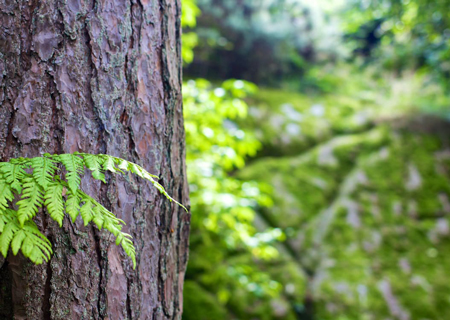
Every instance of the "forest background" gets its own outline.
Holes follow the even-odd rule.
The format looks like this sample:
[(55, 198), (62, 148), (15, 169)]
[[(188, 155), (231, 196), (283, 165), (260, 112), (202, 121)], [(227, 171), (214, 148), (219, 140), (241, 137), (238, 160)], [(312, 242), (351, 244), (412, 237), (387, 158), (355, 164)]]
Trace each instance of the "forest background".
[(450, 1), (406, 0), (317, 1), (295, 0), (183, 0), (183, 23), (184, 97), (188, 168), (192, 206), (192, 229), (189, 261), (184, 292), (184, 320), (258, 319), (364, 319), (450, 319), (450, 225), (450, 163), (449, 130), (450, 110), (448, 89), (450, 85)]

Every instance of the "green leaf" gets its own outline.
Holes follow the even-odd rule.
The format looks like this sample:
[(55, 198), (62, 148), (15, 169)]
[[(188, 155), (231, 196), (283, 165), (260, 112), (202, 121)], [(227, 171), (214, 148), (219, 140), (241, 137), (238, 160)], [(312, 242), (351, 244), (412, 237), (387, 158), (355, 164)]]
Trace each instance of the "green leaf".
[(60, 182), (53, 182), (49, 184), (44, 197), (45, 201), (44, 203), (47, 207), (50, 217), (58, 223), (61, 228), (64, 217), (64, 203), (62, 194), (64, 187)]
[(3, 175), (5, 179), (11, 186), (14, 189), (19, 193), (22, 191), (22, 185), (20, 181), (25, 177), (26, 173), (23, 169), (23, 164), (19, 163), (1, 162), (0, 165), (0, 171)]
[(106, 183), (105, 176), (103, 172), (102, 166), (104, 162), (103, 158), (97, 155), (87, 154), (79, 154), (83, 157), (85, 165), (88, 169), (92, 171), (92, 175), (94, 179), (100, 180), (105, 183)]
[(75, 194), (71, 192), (73, 191), (69, 190), (67, 192), (66, 209), (67, 214), (72, 218), (72, 222), (76, 222), (75, 221), (79, 214), (80, 206), (80, 200), (77, 194)]
[(109, 171), (114, 173), (121, 172), (121, 170), (116, 168), (115, 164), (115, 160), (114, 157), (106, 155), (100, 155), (103, 159), (104, 160), (103, 164), (103, 168), (105, 171)]
[(82, 218), (84, 222), (84, 226), (87, 226), (89, 222), (90, 222), (93, 220), (94, 216), (94, 210), (93, 212), (94, 205), (94, 201), (92, 201), (92, 198), (88, 197), (90, 198), (84, 198), (81, 200), (85, 202), (84, 203), (80, 210), (80, 213)]
[(124, 233), (122, 233), (123, 237), (123, 239), (121, 242), (122, 247), (127, 255), (132, 259), (134, 270), (136, 267), (136, 253), (135, 248), (132, 241), (128, 238), (131, 238), (131, 236)]
[(104, 159), (110, 171), (115, 172), (120, 171), (115, 167), (114, 163), (117, 164), (120, 169), (131, 172), (146, 180), (150, 181), (169, 201), (174, 202), (181, 207), (187, 212), (188, 212), (187, 208), (177, 201), (170, 196), (166, 191), (162, 185), (154, 179), (159, 179), (158, 176), (150, 174), (150, 173), (140, 166), (134, 163), (125, 160), (120, 158), (114, 157), (107, 155), (101, 155)]
[(19, 228), (19, 224), (11, 223), (12, 220), (7, 222), (3, 229), (2, 233), (0, 236), (0, 250), (3, 255), (6, 259), (10, 244), (14, 237), (15, 231), (16, 233)]
[(35, 179), (43, 189), (45, 191), (49, 183), (51, 183), (55, 175), (56, 168), (55, 164), (53, 160), (47, 157), (36, 157), (31, 159), (31, 166), (33, 169), (33, 176)]
[(26, 233), (22, 230), (18, 230), (14, 235), (14, 237), (11, 243), (11, 246), (13, 254), (16, 255), (22, 246), (23, 241), (26, 237)]
[(19, 207), (18, 212), (18, 219), (22, 227), (24, 225), (25, 221), (29, 220), (35, 216), (39, 209), (42, 205), (43, 201), (42, 187), (34, 180), (34, 178), (29, 176), (23, 179), (24, 182), (23, 187), (24, 187), (21, 200), (16, 203)]
[(4, 210), (9, 207), (9, 206), (8, 202), (12, 201), (14, 198), (13, 192), (12, 192), (10, 184), (7, 183), (6, 180), (0, 178), (0, 212)]
[(59, 161), (65, 166), (67, 172), (66, 174), (66, 178), (69, 187), (73, 194), (76, 194), (81, 182), (81, 176), (84, 172), (84, 163), (82, 159), (76, 155), (72, 154), (62, 154), (58, 156)]
[(24, 226), (21, 226), (18, 220), (14, 217), (8, 221), (0, 237), (0, 250), (5, 258), (11, 244), (13, 254), (17, 254), (20, 248), (25, 257), (29, 258), (34, 264), (41, 264), (44, 260), (48, 261), (52, 253), (51, 244), (47, 238), (39, 231), (35, 223), (31, 221), (27, 221)]

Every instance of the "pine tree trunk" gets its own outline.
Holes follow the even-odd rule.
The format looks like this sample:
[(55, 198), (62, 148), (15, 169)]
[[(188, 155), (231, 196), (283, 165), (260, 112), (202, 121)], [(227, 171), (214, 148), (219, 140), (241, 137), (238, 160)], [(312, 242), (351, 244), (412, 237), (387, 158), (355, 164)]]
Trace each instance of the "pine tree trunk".
[[(184, 137), (181, 98), (180, 23), (180, 0), (0, 0), (0, 155), (3, 162), (13, 157), (31, 157), (49, 153), (89, 152), (110, 154), (135, 162), (161, 177), (160, 181), (169, 193), (186, 205), (188, 199), (184, 159)], [(88, 176), (82, 179), (82, 187), (127, 223), (124, 231), (133, 235), (137, 253), (137, 269), (133, 270), (131, 262), (108, 234), (93, 227), (84, 227), (80, 219), (72, 224), (66, 217), (62, 229), (42, 212), (34, 219), (53, 244), (54, 254), (49, 264), (34, 266), (19, 254), (0, 260), (0, 319), (181, 319), (182, 287), (188, 249), (189, 215), (167, 201), (149, 184), (131, 175), (123, 177), (108, 176), (106, 185), (94, 181)]]

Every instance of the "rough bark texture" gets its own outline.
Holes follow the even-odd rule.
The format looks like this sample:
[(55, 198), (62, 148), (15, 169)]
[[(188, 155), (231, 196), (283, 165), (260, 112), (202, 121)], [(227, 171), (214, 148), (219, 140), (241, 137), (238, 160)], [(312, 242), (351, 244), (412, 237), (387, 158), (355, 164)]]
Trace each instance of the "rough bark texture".
[[(184, 138), (181, 102), (180, 21), (180, 0), (0, 0), (0, 155), (3, 162), (18, 156), (32, 157), (47, 153), (64, 153), (75, 152), (104, 153), (121, 157), (140, 164), (150, 172), (161, 176), (160, 181), (169, 193), (185, 204), (188, 200), (184, 160)], [(82, 180), (82, 188), (101, 202), (127, 223), (125, 231), (133, 235), (137, 253), (137, 268), (133, 271), (131, 262), (113, 242), (108, 234), (93, 227), (84, 227), (80, 219), (73, 224), (66, 218), (62, 230), (42, 212), (34, 219), (53, 244), (54, 254), (49, 265), (34, 266), (19, 255), (0, 260), (0, 319), (181, 319), (182, 288), (188, 249), (189, 215), (167, 201), (147, 183), (131, 175), (123, 178), (108, 176), (108, 183), (103, 185), (87, 177)]]

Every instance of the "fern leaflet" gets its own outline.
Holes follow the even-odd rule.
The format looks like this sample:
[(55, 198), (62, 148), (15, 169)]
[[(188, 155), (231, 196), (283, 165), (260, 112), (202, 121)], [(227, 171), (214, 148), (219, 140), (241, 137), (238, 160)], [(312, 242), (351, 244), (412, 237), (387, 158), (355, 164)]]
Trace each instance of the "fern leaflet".
[(37, 157), (31, 159), (31, 166), (33, 169), (33, 176), (37, 183), (42, 187), (44, 191), (47, 189), (48, 184), (52, 182), (56, 169), (57, 169), (53, 160), (49, 158), (45, 157)]
[(29, 220), (35, 216), (39, 209), (42, 205), (43, 201), (43, 197), (42, 188), (31, 176), (28, 176), (23, 179), (23, 191), (21, 200), (16, 203), (19, 207), (17, 215), (20, 225), (23, 226), (25, 221)]
[(84, 164), (81, 158), (74, 154), (62, 154), (55, 157), (57, 161), (58, 160), (64, 165), (67, 171), (66, 175), (66, 179), (70, 189), (74, 195), (76, 194), (81, 182), (81, 178), (80, 176), (84, 171)]
[(84, 222), (84, 226), (86, 226), (93, 220), (94, 216), (93, 208), (94, 206), (94, 201), (89, 197), (85, 197), (87, 198), (82, 198), (82, 201), (85, 203), (81, 206), (80, 210), (80, 214)]
[(12, 192), (10, 184), (9, 184), (2, 178), (0, 178), (0, 212), (4, 211), (5, 209), (9, 207), (8, 202), (8, 201), (12, 201), (14, 198), (13, 192)]
[(20, 163), (5, 162), (1, 162), (3, 163), (0, 163), (0, 172), (4, 175), (5, 179), (11, 186), (11, 188), (15, 189), (19, 194), (22, 190), (22, 185), (20, 181), (23, 179), (26, 174), (26, 173), (23, 169), (24, 165)]
[(68, 190), (67, 193), (68, 194), (67, 199), (65, 203), (66, 207), (66, 212), (71, 218), (73, 223), (75, 221), (79, 214), (80, 204), (80, 200), (77, 194), (78, 193), (74, 193), (70, 190)]
[[(187, 208), (180, 203), (174, 199), (167, 193), (162, 185), (154, 179), (159, 179), (159, 177), (151, 174), (144, 169), (140, 166), (136, 164), (123, 159), (107, 155), (98, 155), (104, 158), (104, 169), (113, 172), (113, 173), (122, 172), (122, 170), (131, 172), (146, 180), (150, 181), (160, 193), (164, 195), (169, 201), (174, 202), (188, 212)], [(117, 163), (118, 167), (115, 166)]]
[(88, 169), (92, 171), (92, 177), (105, 183), (106, 183), (105, 176), (103, 172), (102, 166), (104, 162), (102, 158), (95, 155), (89, 154), (82, 154), (84, 161), (85, 164)]
[(62, 194), (64, 187), (60, 182), (55, 181), (49, 184), (44, 197), (45, 201), (44, 203), (47, 207), (47, 209), (52, 219), (58, 223), (61, 228), (64, 215), (64, 203)]

